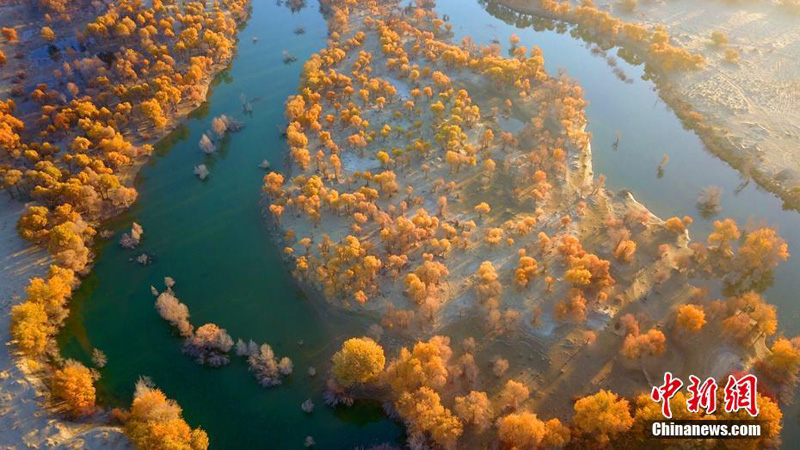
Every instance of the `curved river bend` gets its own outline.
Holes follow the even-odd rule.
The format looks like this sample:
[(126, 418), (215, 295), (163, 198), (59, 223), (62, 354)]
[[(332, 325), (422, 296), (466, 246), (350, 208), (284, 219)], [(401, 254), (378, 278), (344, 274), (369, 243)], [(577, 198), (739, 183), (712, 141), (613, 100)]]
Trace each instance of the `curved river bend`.
[[(295, 13), (275, 2), (256, 1), (247, 27), (241, 31), (238, 53), (231, 69), (219, 77), (207, 104), (159, 147), (157, 154), (138, 176), (139, 201), (129, 213), (112, 224), (115, 236), (100, 246), (97, 264), (74, 297), (70, 322), (60, 338), (64, 355), (88, 361), (93, 346), (105, 351), (109, 361), (100, 381), (102, 401), (110, 405), (129, 405), (136, 379), (145, 374), (184, 408), (187, 421), (208, 431), (212, 448), (301, 448), (308, 434), (323, 448), (353, 448), (402, 438), (403, 429), (382, 416), (379, 404), (360, 404), (354, 409), (335, 411), (324, 406), (322, 396), (325, 379), (325, 363), (343, 340), (355, 333), (365, 333), (365, 326), (318, 311), (296, 288), (269, 236), (260, 211), (262, 170), (258, 166), (265, 157), (279, 169), (285, 145), (278, 128), (284, 124), (283, 103), (297, 88), (302, 61), (325, 45), (327, 27), (315, 4)], [(150, 284), (162, 290), (164, 275), (176, 279), (175, 294), (189, 307), (193, 324), (215, 322), (236, 338), (271, 344), (276, 354), (289, 356), (295, 364), (294, 375), (285, 379), (282, 386), (266, 389), (259, 386), (242, 358), (232, 358), (232, 364), (220, 370), (203, 368), (181, 354), (181, 340), (155, 310)], [(203, 132), (209, 130), (212, 118), (224, 113), (247, 124), (241, 132), (232, 135), (216, 156), (205, 156), (197, 146)], [(131, 220), (144, 226), (143, 244), (135, 251), (121, 249), (117, 244), (120, 234), (130, 227)], [(143, 267), (128, 260), (143, 251), (154, 256), (154, 264)], [(193, 166), (205, 163), (212, 174), (203, 183), (193, 175)], [(310, 397), (317, 407), (312, 415), (306, 415), (299, 406)], [(242, 94), (252, 103), (252, 117), (243, 114)], [(299, 59), (295, 64), (283, 64), (283, 49)], [(311, 365), (320, 372), (313, 378), (306, 373)], [(296, 27), (305, 27), (305, 34), (294, 35)]]
[[(280, 138), (284, 99), (295, 92), (303, 60), (324, 46), (327, 27), (315, 4), (295, 12), (273, 2), (253, 2), (253, 15), (240, 36), (239, 50), (231, 69), (219, 77), (207, 104), (159, 146), (157, 154), (138, 176), (139, 201), (130, 212), (110, 225), (116, 236), (99, 246), (96, 266), (74, 297), (69, 323), (60, 337), (64, 356), (88, 361), (95, 346), (107, 353), (109, 364), (102, 372), (99, 392), (105, 405), (129, 405), (135, 380), (145, 374), (183, 406), (187, 420), (208, 430), (212, 448), (299, 448), (310, 434), (320, 448), (349, 448), (402, 440), (403, 429), (383, 417), (378, 404), (362, 403), (351, 408), (332, 410), (323, 406), (322, 393), (329, 358), (345, 338), (366, 333), (367, 324), (314, 306), (297, 290), (260, 216), (260, 184), (264, 173), (257, 165), (265, 158), (279, 167), (286, 145)], [(518, 27), (491, 15), (475, 0), (438, 0), (439, 14), (448, 14), (457, 38), (469, 35), (485, 45), (496, 39), (506, 48), (510, 33), (518, 33), (522, 45), (542, 47), (548, 71), (564, 70), (585, 89), (596, 173), (606, 174), (611, 189), (628, 189), (655, 213), (663, 217), (690, 214), (697, 219), (691, 230), (694, 239), (705, 239), (712, 222), (699, 217), (694, 203), (701, 188), (715, 184), (723, 189), (721, 217), (730, 216), (742, 223), (758, 219), (778, 228), (793, 250), (800, 250), (800, 213), (781, 210), (780, 200), (741, 179), (737, 172), (705, 151), (697, 135), (684, 129), (674, 114), (659, 99), (652, 83), (641, 79), (644, 70), (618, 59), (617, 65), (634, 82), (621, 82), (604, 58), (593, 53), (583, 41), (552, 31), (536, 31), (530, 26)], [(176, 295), (189, 307), (195, 326), (214, 321), (234, 337), (270, 343), (277, 354), (292, 357), (296, 370), (280, 387), (261, 389), (238, 357), (222, 370), (205, 369), (180, 354), (181, 341), (154, 309), (150, 286), (162, 287), (164, 275), (176, 278)], [(778, 306), (780, 329), (791, 335), (800, 333), (800, 308), (792, 299), (800, 287), (800, 262), (792, 257), (775, 274), (774, 284), (765, 292), (768, 300)], [(221, 113), (246, 122), (247, 128), (231, 137), (216, 156), (206, 156), (196, 147), (201, 135)], [(115, 244), (133, 220), (145, 227), (143, 245), (133, 253)], [(785, 409), (784, 441), (800, 440), (795, 405)], [(130, 260), (142, 251), (155, 256), (154, 264), (142, 267)], [(206, 163), (212, 174), (202, 183), (192, 173), (192, 167)], [(299, 407), (309, 397), (318, 407), (308, 416)], [(671, 157), (661, 178), (657, 177), (657, 167), (665, 154)], [(242, 114), (242, 95), (252, 102), (252, 116)], [(299, 58), (296, 64), (283, 65), (283, 50)], [(312, 365), (319, 373), (313, 378), (306, 374)], [(294, 34), (296, 27), (304, 27), (305, 34)]]

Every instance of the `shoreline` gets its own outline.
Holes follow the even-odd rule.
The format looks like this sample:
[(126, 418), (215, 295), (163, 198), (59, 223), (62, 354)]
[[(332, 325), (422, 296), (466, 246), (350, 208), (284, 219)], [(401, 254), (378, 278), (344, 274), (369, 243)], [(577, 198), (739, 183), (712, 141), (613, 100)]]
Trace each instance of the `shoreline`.
[[(306, 62), (297, 93), (286, 100), (288, 163), (281, 171), (265, 175), (263, 188), (277, 232), (272, 232), (299, 286), (319, 305), (349, 314), (380, 314), (376, 343), (386, 345), (387, 368), (370, 387), (391, 387), (375, 396), (387, 404), (389, 417), (404, 421), (413, 439), (423, 438), (415, 414), (403, 411), (403, 403), (427, 387), (444, 415), (459, 414), (460, 395), (480, 395), (492, 404), (503, 401), (503, 384), (525, 388), (522, 410), (545, 420), (565, 421), (584, 440), (578, 404), (607, 394), (621, 399), (640, 425), (648, 410), (640, 401), (667, 370), (682, 378), (697, 372), (721, 380), (733, 373), (752, 372), (767, 378), (771, 354), (778, 344), (776, 309), (757, 293), (744, 265), (750, 239), (770, 234), (777, 249), (787, 244), (769, 228), (746, 231), (742, 241), (735, 221), (717, 222), (720, 229), (730, 222), (737, 239), (718, 243), (718, 237), (689, 242), (690, 216), (658, 218), (624, 189), (605, 190), (602, 176), (594, 180), (583, 90), (542, 70), (548, 54), (522, 46), (512, 34), (510, 57), (501, 56), (499, 46), (481, 46), (466, 37), (454, 45), (453, 23), (438, 20), (436, 9), (392, 11), (390, 3), (385, 12), (343, 6), (327, 24), (337, 35)], [(425, 361), (428, 347), (441, 347), (442, 380), (432, 386), (416, 380), (404, 385), (400, 368)], [(494, 432), (469, 430), (470, 419), (462, 417), (464, 427), (451, 442), (497, 442)], [(777, 400), (769, 400), (777, 424), (763, 442), (778, 443), (782, 417)], [(773, 267), (789, 257), (771, 260), (756, 261), (758, 267)], [(619, 442), (642, 438), (636, 425)], [(724, 301), (716, 298), (722, 287), (731, 287)], [(789, 387), (773, 378), (775, 390)], [(373, 336), (372, 329), (349, 337)], [(398, 341), (403, 348), (395, 358)]]
[[(48, 371), (44, 368), (31, 369), (28, 359), (18, 353), (10, 341), (9, 324), (11, 307), (24, 301), (24, 288), (32, 277), (45, 277), (52, 258), (42, 246), (22, 240), (16, 229), (17, 220), (33, 201), (25, 202), (6, 196), (0, 203), (0, 240), (3, 244), (0, 259), (3, 271), (0, 286), (1, 335), (5, 347), (0, 359), (0, 447), (60, 446), (88, 448), (132, 448), (120, 426), (111, 425), (109, 416), (99, 403), (97, 413), (77, 421), (69, 420), (48, 406), (49, 390), (42, 376)], [(214, 81), (232, 65), (239, 43), (238, 33), (246, 25), (250, 15), (250, 10), (238, 25), (234, 51), (229, 61), (211, 66), (200, 83), (202, 101), (193, 101), (189, 98), (184, 98), (167, 124), (157, 129), (150, 125), (145, 129), (130, 127), (122, 133), (132, 146), (140, 148), (146, 145), (156, 146), (182, 125), (190, 115), (208, 101)], [(126, 187), (133, 187), (140, 171), (153, 158), (153, 154), (141, 154), (117, 172), (121, 184)], [(127, 209), (110, 211), (98, 220), (98, 230), (125, 212)], [(92, 271), (95, 254), (92, 249), (88, 265), (79, 278), (80, 282)], [(89, 247), (93, 248), (98, 243), (96, 237)], [(13, 274), (9, 269), (17, 266)]]
[(25, 208), (25, 204), (4, 196), (0, 204), (0, 261), (3, 269), (0, 278), (0, 339), (4, 345), (0, 352), (0, 448), (20, 448), (50, 446), (74, 447), (82, 443), (85, 448), (128, 448), (127, 439), (120, 428), (98, 421), (85, 420), (76, 422), (67, 420), (50, 410), (47, 404), (48, 390), (38, 371), (30, 369), (27, 358), (20, 357), (10, 342), (9, 325), (11, 307), (20, 302), (29, 278), (45, 275), (51, 259), (46, 250), (21, 239), (16, 230), (17, 219)]
[[(785, 168), (781, 171), (771, 170), (764, 160), (764, 151), (759, 148), (759, 144), (775, 136), (762, 136), (762, 140), (748, 147), (744, 143), (746, 138), (730, 134), (734, 127), (725, 126), (726, 116), (716, 111), (704, 114), (699, 111), (701, 105), (686, 99), (692, 91), (697, 89), (687, 78), (693, 75), (684, 73), (660, 73), (651, 79), (657, 88), (659, 96), (685, 126), (697, 134), (708, 151), (722, 160), (745, 177), (753, 179), (757, 185), (778, 197), (783, 203), (784, 207), (800, 211), (800, 166)], [(535, 0), (492, 0), (488, 3), (503, 7), (515, 13), (538, 17), (577, 26), (577, 22), (546, 10)], [(620, 34), (617, 41), (613, 44), (615, 48), (635, 49), (639, 57), (646, 61), (648, 54), (647, 49), (630, 41)], [(616, 13), (614, 2), (599, 2), (602, 12), (612, 8), (612, 13)], [(650, 19), (645, 22), (635, 21), (629, 23), (652, 25), (658, 22), (658, 18)], [(707, 65), (694, 72), (720, 70)], [(593, 39), (586, 42), (598, 43), (602, 41), (592, 33)], [(787, 174), (785, 182), (779, 180), (783, 174)], [(624, 21), (623, 16), (611, 15)], [(773, 155), (778, 159), (784, 155)]]

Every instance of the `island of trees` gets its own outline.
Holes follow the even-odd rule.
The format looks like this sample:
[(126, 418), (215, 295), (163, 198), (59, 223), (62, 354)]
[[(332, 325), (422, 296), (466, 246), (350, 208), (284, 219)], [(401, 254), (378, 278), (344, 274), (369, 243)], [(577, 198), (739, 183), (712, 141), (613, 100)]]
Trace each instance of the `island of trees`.
[[(782, 418), (778, 403), (795, 384), (800, 364), (799, 342), (777, 336), (776, 310), (760, 294), (773, 269), (790, 256), (785, 241), (770, 227), (743, 227), (729, 219), (718, 220), (706, 242), (690, 241), (691, 217), (658, 218), (628, 192), (610, 192), (593, 170), (581, 88), (565, 77), (547, 75), (541, 50), (523, 46), (513, 35), (508, 56), (496, 45), (479, 45), (468, 38), (452, 43), (450, 25), (436, 15), (429, 0), (402, 6), (396, 2), (330, 0), (328, 45), (304, 63), (299, 92), (286, 101), (287, 170), (266, 174), (263, 189), (269, 200), (269, 214), (285, 246), (284, 252), (304, 288), (332, 307), (362, 312), (375, 319), (368, 336), (346, 340), (333, 358), (326, 399), (330, 406), (345, 407), (361, 396), (385, 401), (387, 414), (407, 424), (411, 448), (455, 448), (499, 441), (506, 448), (623, 447), (643, 442), (645, 421), (660, 416), (659, 405), (649, 400), (649, 390), (666, 370), (685, 378), (692, 373), (724, 380), (729, 374), (752, 370), (761, 376), (759, 401), (770, 432), (745, 446), (777, 445)], [(663, 58), (687, 69), (703, 61), (673, 52), (662, 38)], [(688, 418), (742, 418), (741, 414), (691, 414), (677, 396), (675, 409)], [(601, 13), (587, 11), (585, 21), (599, 21)]]

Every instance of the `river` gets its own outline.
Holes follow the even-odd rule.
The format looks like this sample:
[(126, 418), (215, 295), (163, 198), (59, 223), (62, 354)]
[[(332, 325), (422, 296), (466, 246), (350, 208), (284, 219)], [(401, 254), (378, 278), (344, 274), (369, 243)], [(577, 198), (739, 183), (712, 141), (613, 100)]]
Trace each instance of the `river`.
[[(350, 448), (401, 439), (403, 429), (382, 416), (379, 404), (359, 404), (354, 410), (325, 408), (322, 398), (328, 359), (346, 337), (365, 333), (366, 325), (346, 321), (320, 311), (297, 290), (277, 248), (271, 242), (260, 212), (261, 180), (265, 172), (257, 166), (266, 158), (279, 170), (286, 145), (278, 127), (284, 124), (283, 102), (296, 91), (303, 60), (324, 46), (328, 30), (315, 2), (295, 14), (273, 1), (254, 1), (252, 17), (240, 35), (239, 50), (230, 70), (219, 77), (207, 104), (158, 147), (155, 157), (142, 169), (135, 184), (141, 196), (130, 212), (111, 224), (116, 236), (99, 246), (95, 268), (74, 296), (70, 320), (60, 339), (64, 355), (88, 361), (92, 347), (103, 349), (109, 359), (99, 384), (101, 401), (110, 405), (129, 406), (135, 381), (143, 374), (179, 402), (189, 423), (207, 429), (213, 448), (302, 448), (305, 436), (312, 435), (320, 448)], [(258, 386), (241, 357), (219, 370), (203, 368), (181, 354), (181, 341), (155, 310), (150, 284), (162, 289), (164, 275), (176, 279), (175, 293), (189, 308), (195, 327), (211, 321), (226, 329), (232, 336), (270, 344), (278, 355), (291, 357), (295, 372), (280, 386), (268, 389)], [(206, 156), (197, 146), (203, 132), (210, 128), (212, 118), (224, 113), (247, 124), (241, 132), (234, 134), (216, 156)], [(146, 232), (138, 251), (123, 250), (117, 244), (120, 234), (130, 227), (131, 220), (141, 224)], [(154, 256), (154, 264), (143, 267), (128, 260), (143, 251)], [(212, 174), (202, 183), (193, 173), (193, 166), (205, 163)], [(309, 397), (316, 405), (314, 413), (306, 416), (300, 406)], [(253, 116), (243, 114), (242, 93), (252, 102)], [(283, 49), (299, 59), (293, 64), (283, 64)], [(319, 370), (315, 378), (306, 375), (310, 365)], [(301, 25), (306, 34), (293, 33)]]
[[(279, 169), (286, 146), (279, 136), (285, 97), (295, 92), (302, 61), (325, 44), (326, 26), (315, 2), (295, 13), (273, 2), (254, 1), (252, 17), (240, 35), (241, 42), (231, 69), (219, 77), (207, 104), (158, 147), (157, 155), (143, 168), (135, 182), (141, 197), (129, 213), (109, 224), (116, 236), (98, 246), (97, 263), (74, 297), (69, 322), (59, 339), (65, 356), (87, 361), (93, 347), (101, 348), (110, 360), (98, 385), (102, 402), (117, 407), (129, 404), (136, 379), (145, 374), (180, 404), (189, 423), (206, 428), (213, 448), (300, 448), (306, 435), (313, 436), (319, 448), (349, 448), (402, 439), (403, 429), (381, 416), (379, 405), (368, 403), (334, 411), (323, 406), (322, 395), (329, 357), (346, 337), (365, 334), (367, 323), (338, 316), (307, 301), (295, 286), (261, 218), (259, 201), (262, 170), (257, 166), (265, 157)], [(634, 82), (622, 82), (604, 58), (592, 52), (587, 44), (565, 33), (516, 26), (489, 14), (477, 0), (438, 0), (438, 13), (448, 15), (457, 39), (467, 35), (484, 44), (496, 39), (507, 49), (510, 33), (518, 33), (524, 46), (541, 46), (549, 73), (563, 69), (584, 88), (596, 173), (606, 174), (610, 189), (629, 189), (636, 198), (661, 217), (690, 214), (697, 220), (690, 230), (695, 239), (704, 239), (712, 223), (696, 214), (696, 197), (704, 186), (722, 187), (722, 212), (718, 217), (732, 217), (743, 223), (757, 220), (778, 228), (793, 250), (800, 248), (800, 214), (782, 210), (780, 200), (740, 178), (739, 173), (705, 150), (697, 135), (684, 129), (674, 113), (660, 100), (652, 82), (642, 80), (643, 69), (617, 58), (617, 66)], [(149, 285), (161, 288), (164, 275), (177, 279), (176, 294), (190, 309), (195, 326), (214, 321), (234, 336), (272, 344), (276, 354), (293, 358), (296, 372), (275, 389), (259, 388), (240, 358), (224, 369), (204, 369), (180, 354), (181, 341), (155, 311)], [(782, 265), (765, 294), (779, 309), (780, 329), (790, 335), (800, 333), (800, 310), (791, 294), (800, 290), (798, 257)], [(224, 113), (248, 124), (244, 130), (232, 136), (218, 155), (206, 157), (196, 145), (213, 117)], [(142, 224), (146, 233), (139, 251), (122, 250), (117, 243), (120, 234), (130, 228), (131, 220)], [(784, 440), (800, 441), (795, 405), (785, 409)], [(203, 183), (192, 174), (192, 167), (205, 162), (212, 175)], [(129, 260), (143, 251), (154, 255), (154, 264), (143, 267)], [(305, 415), (299, 405), (309, 397), (317, 405), (313, 414)], [(243, 115), (241, 94), (252, 100), (253, 115)], [(283, 65), (283, 49), (299, 59), (295, 64)], [(660, 178), (656, 170), (664, 155), (670, 158)], [(309, 366), (317, 367), (317, 377), (307, 376)], [(297, 26), (304, 26), (305, 34), (294, 34)]]

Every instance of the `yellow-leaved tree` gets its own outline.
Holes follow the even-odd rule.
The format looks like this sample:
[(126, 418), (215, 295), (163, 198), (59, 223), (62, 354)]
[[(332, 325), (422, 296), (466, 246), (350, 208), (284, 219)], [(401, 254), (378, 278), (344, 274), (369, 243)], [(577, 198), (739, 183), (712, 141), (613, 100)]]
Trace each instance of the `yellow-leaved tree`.
[(204, 450), (208, 448), (209, 442), (207, 434), (200, 428), (192, 429), (181, 416), (182, 408), (173, 400), (167, 399), (165, 395), (161, 390), (149, 386), (141, 379), (137, 384), (131, 409), (125, 425), (125, 432), (138, 450), (162, 450), (167, 449)]
[(39, 356), (44, 353), (47, 345), (48, 337), (52, 330), (48, 323), (47, 315), (43, 306), (36, 303), (26, 302), (14, 306), (11, 311), (10, 333), (20, 350), (28, 356), (33, 357)]
[(537, 448), (542, 441), (545, 435), (545, 425), (535, 414), (526, 412), (508, 414), (498, 420), (498, 436), (501, 442), (508, 448)]
[(574, 424), (579, 431), (601, 442), (607, 442), (615, 436), (628, 430), (632, 426), (633, 422), (628, 401), (620, 398), (614, 393), (606, 390), (601, 390), (596, 394), (579, 399), (574, 406), (575, 413)]
[(376, 379), (384, 369), (385, 359), (383, 348), (371, 338), (362, 337), (349, 339), (343, 343), (341, 350), (333, 355), (333, 373), (336, 380), (340, 385), (346, 387), (367, 383)]
[(395, 404), (397, 411), (406, 423), (411, 434), (415, 434), (429, 436), (432, 441), (446, 449), (455, 448), (456, 442), (463, 431), (462, 424), (455, 415), (441, 404), (439, 395), (431, 389), (426, 387), (422, 387), (412, 392), (404, 392)]
[(91, 371), (79, 362), (72, 360), (67, 360), (64, 367), (55, 372), (52, 379), (52, 393), (57, 402), (62, 402), (71, 416), (78, 417), (89, 415), (94, 411), (96, 394), (93, 377)]

